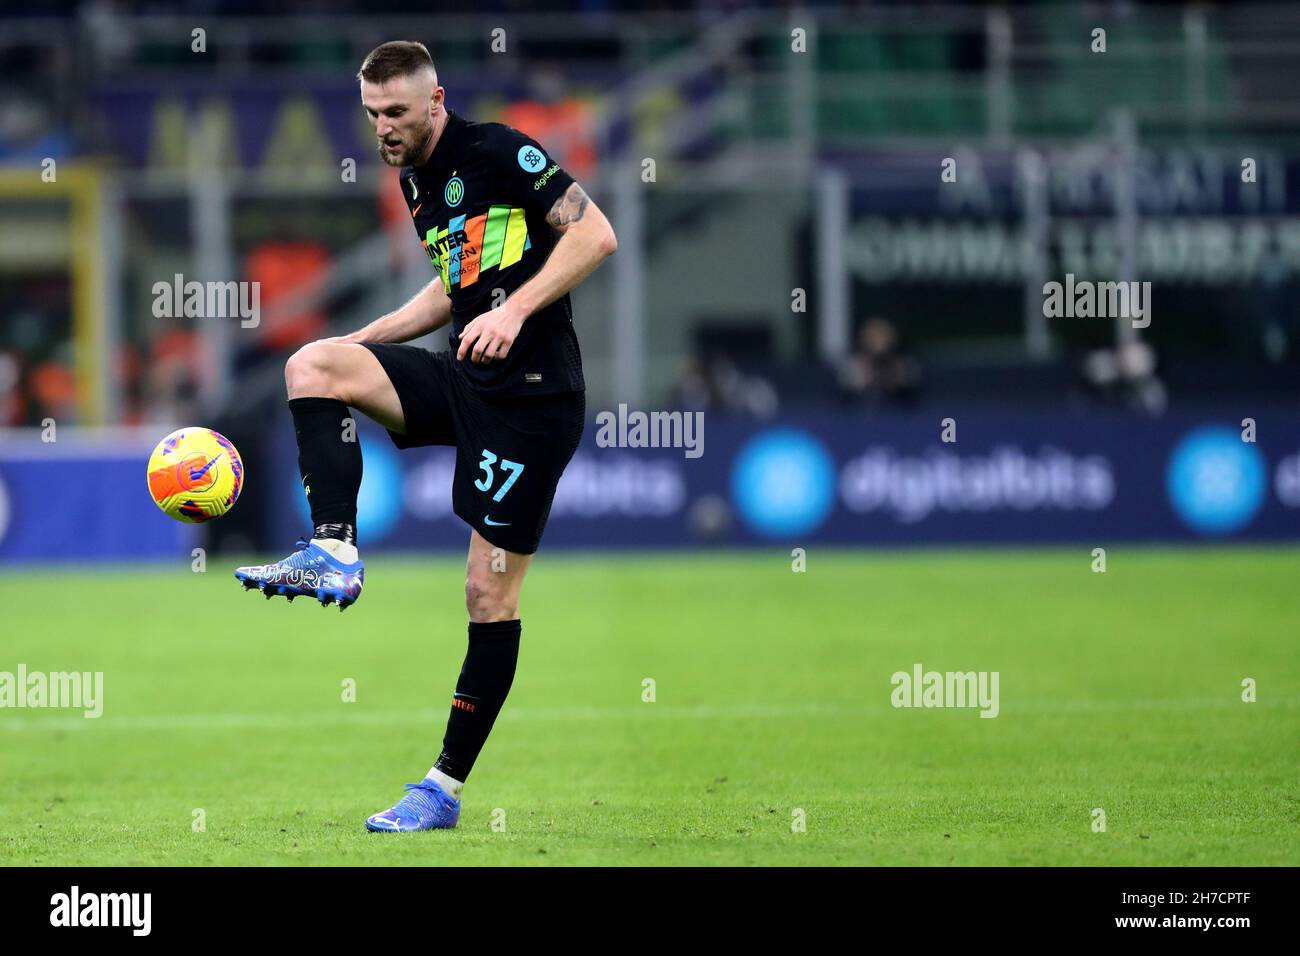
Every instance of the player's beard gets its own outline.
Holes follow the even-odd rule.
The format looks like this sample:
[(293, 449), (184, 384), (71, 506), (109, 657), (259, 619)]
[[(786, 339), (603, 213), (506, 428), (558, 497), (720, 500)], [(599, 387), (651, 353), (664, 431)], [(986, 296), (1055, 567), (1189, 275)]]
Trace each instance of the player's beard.
[(397, 159), (382, 140), (378, 145), (378, 149), (381, 159), (385, 164), (397, 167), (415, 164), (423, 155), (433, 135), (433, 125), (431, 119), (426, 118), (424, 125), (412, 132), (410, 143), (403, 137), (399, 137), (403, 151)]

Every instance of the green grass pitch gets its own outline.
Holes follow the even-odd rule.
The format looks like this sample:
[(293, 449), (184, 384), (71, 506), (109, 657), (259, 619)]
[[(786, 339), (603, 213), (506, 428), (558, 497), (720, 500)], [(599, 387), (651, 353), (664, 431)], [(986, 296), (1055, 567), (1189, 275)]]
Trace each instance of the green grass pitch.
[[(810, 551), (805, 573), (792, 573), (789, 551), (650, 556), (542, 554), (524, 586), (522, 654), (513, 692), (468, 784), (458, 829), (406, 835), (364, 833), (363, 816), (389, 806), (435, 759), (464, 648), (463, 559), (373, 559), (362, 601), (347, 613), (241, 592), (224, 559), (195, 574), (188, 561), (104, 572), (57, 569), (0, 575), (0, 671), (104, 671), (105, 712), (98, 720), (71, 711), (0, 709), (0, 861), (6, 864), (703, 865), (791, 864), (1300, 865), (1300, 556), (1293, 549), (1142, 550), (1111, 546), (1106, 574), (1091, 573), (1091, 550), (869, 553)], [(917, 663), (938, 671), (999, 671), (1000, 716), (982, 720), (974, 710), (893, 708), (890, 676)], [(1257, 681), (1257, 703), (1242, 702), (1242, 679)], [(1093, 808), (1105, 811), (1106, 832), (1093, 832)], [(342, 701), (346, 678), (355, 680), (356, 702)], [(654, 680), (655, 701), (642, 702), (644, 680)]]

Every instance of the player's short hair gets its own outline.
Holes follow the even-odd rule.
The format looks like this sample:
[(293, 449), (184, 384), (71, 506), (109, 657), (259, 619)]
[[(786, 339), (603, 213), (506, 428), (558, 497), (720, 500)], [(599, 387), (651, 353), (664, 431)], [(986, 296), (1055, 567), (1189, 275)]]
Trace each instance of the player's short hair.
[(412, 75), (426, 68), (436, 73), (430, 53), (423, 43), (412, 41), (391, 41), (382, 44), (371, 51), (365, 58), (357, 75), (358, 80), (381, 84), (393, 79)]

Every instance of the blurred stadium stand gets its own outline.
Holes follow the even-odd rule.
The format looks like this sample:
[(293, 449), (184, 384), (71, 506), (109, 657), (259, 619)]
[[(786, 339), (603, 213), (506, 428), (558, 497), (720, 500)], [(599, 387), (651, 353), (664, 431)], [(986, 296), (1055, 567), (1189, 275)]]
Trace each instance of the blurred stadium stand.
[[(270, 16), (258, 2), (195, 6), (187, 14), (157, 3), (28, 4), (22, 17), (8, 11), (0, 44), (0, 157), (13, 255), (0, 279), (5, 423), (30, 425), (55, 412), (87, 422), (144, 422), (275, 397), (280, 360), (300, 342), (359, 324), (388, 309), (429, 276), (392, 205), (391, 174), (372, 159), (351, 76), (367, 49), (393, 35), (429, 39), (453, 109), (526, 128), (562, 158), (619, 220), (625, 251), (579, 292), (579, 319), (595, 402), (664, 400), (707, 324), (761, 329), (762, 348), (729, 356), (775, 386), (782, 406), (836, 400), (835, 380), (865, 319), (884, 316), (926, 373), (917, 401), (1073, 401), (1087, 352), (1119, 344), (1101, 320), (1047, 326), (1032, 316), (1039, 275), (1056, 276), (1071, 226), (1086, 230), (1085, 243), (1118, 244), (1118, 260), (1092, 256), (1102, 279), (1151, 274), (1145, 243), (1188, 243), (1181, 263), (1154, 275), (1157, 318), (1145, 335), (1174, 402), (1192, 398), (1211, 379), (1219, 392), (1296, 394), (1296, 203), (1291, 191), (1300, 106), (1288, 69), (1300, 47), (1300, 18), (1255, 5), (937, 6), (806, 6), (568, 3), (540, 15), (497, 3), (470, 15), (413, 17), (402, 3), (333, 3)], [(178, 273), (260, 279), (270, 323), (248, 338), (208, 322), (185, 331), (150, 314), (151, 286)], [(102, 242), (69, 229), (75, 213), (48, 202), (30, 170), (47, 158), (89, 170), (82, 219), (99, 223)], [(1034, 224), (1018, 159), (1028, 152), (1047, 159), (1040, 223)], [(1196, 267), (1217, 243), (1245, 247), (1222, 276)], [(946, 207), (935, 172), (949, 155), (962, 171)], [(1240, 155), (1258, 159), (1260, 183), (1233, 190)], [(1131, 210), (1122, 209), (1123, 154), (1133, 157)], [(966, 228), (986, 259), (943, 242)], [(509, 56), (494, 54), (485, 38), (505, 22)], [(1090, 31), (1100, 24), (1109, 34), (1104, 55), (1089, 50)], [(793, 28), (804, 29), (808, 56), (791, 55)], [(656, 183), (640, 184), (641, 159), (655, 159)], [(806, 312), (783, 309), (796, 288), (806, 291)], [(358, 162), (357, 183), (341, 181), (340, 162)], [(193, 28), (206, 30), (206, 52), (191, 52)], [(110, 375), (92, 370), (97, 355), (114, 355)], [(990, 242), (1018, 261), (1000, 269)], [(1140, 223), (1124, 249), (1126, 212)], [(1142, 235), (1147, 221), (1173, 231)], [(1134, 130), (1129, 155), (1119, 133)]]
[[(432, 277), (395, 195), (394, 172), (377, 163), (352, 76), (366, 51), (388, 38), (418, 38), (430, 44), (451, 107), (477, 119), (506, 121), (536, 136), (583, 181), (619, 229), (620, 252), (574, 294), (592, 407), (697, 407), (757, 419), (804, 408), (1120, 408), (1152, 416), (1211, 400), (1300, 398), (1300, 92), (1291, 80), (1300, 46), (1300, 14), (1292, 7), (1249, 4), (820, 5), (558, 2), (539, 15), (512, 3), (478, 4), (474, 13), (429, 14), (390, 1), (268, 5), (249, 2), (178, 5), (102, 1), (6, 6), (0, 20), (0, 252), (0, 425), (145, 425), (150, 435), (184, 421), (261, 421), (281, 407), (283, 359), (304, 341), (354, 328), (393, 308)], [(1153, 322), (1044, 318), (1042, 284), (1065, 276), (1153, 282)], [(156, 318), (154, 285), (184, 279), (261, 282), (261, 323)], [(505, 27), (506, 55), (492, 52), (493, 30)], [(1106, 52), (1090, 49), (1095, 28), (1106, 29)], [(946, 159), (956, 160), (956, 182), (939, 179)], [(205, 51), (191, 49), (194, 29), (204, 30)]]

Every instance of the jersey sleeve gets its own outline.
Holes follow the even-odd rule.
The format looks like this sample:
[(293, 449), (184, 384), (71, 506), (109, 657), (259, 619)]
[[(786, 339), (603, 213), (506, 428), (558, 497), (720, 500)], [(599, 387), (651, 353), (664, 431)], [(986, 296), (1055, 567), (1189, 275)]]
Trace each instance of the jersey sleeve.
[(496, 124), (489, 142), (496, 171), (508, 199), (528, 212), (544, 218), (559, 199), (575, 181), (534, 139), (519, 131), (501, 124)]

